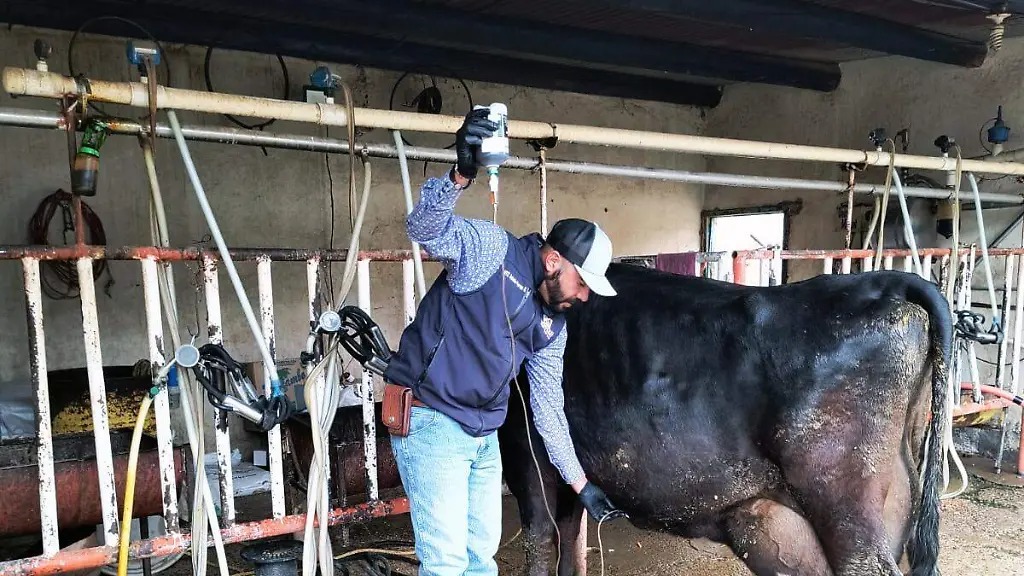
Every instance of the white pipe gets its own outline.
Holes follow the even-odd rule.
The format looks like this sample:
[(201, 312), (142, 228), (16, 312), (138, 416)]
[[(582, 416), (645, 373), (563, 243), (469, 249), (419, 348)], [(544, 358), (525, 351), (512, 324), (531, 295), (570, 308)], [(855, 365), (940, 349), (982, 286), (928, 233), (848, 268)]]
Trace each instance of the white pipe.
[[(413, 211), (413, 203), (407, 157), (403, 140), (400, 131), (394, 129), (393, 134), (398, 158), (400, 165), (407, 216)], [(421, 302), (425, 296), (426, 292), (420, 247), (414, 239), (411, 243), (413, 256), (414, 268), (417, 290)]]
[[(869, 151), (766, 142), (541, 122), (518, 121), (509, 126), (509, 137), (523, 139), (541, 139), (551, 137), (574, 143), (724, 156), (825, 162), (839, 164), (890, 165), (891, 155), (878, 150)], [(340, 126), (348, 122), (344, 106), (299, 102), (171, 88), (158, 86), (156, 108), (188, 110), (211, 113), (274, 118), (281, 120)], [(356, 124), (365, 127), (453, 134), (463, 122), (463, 117), (356, 108)], [(3, 73), (4, 88), (9, 94), (54, 98), (86, 91), (75, 79), (63, 75), (22, 68), (6, 67)], [(148, 108), (148, 85), (141, 83), (109, 82), (89, 79), (88, 97), (94, 100)], [(947, 171), (955, 168), (954, 161), (948, 158), (895, 154), (894, 166)], [(980, 173), (1024, 175), (1024, 164), (964, 159), (962, 169)]]
[(172, 129), (175, 135), (179, 150), (194, 191), (199, 202), (236, 293), (238, 299), (264, 362), (270, 373), (274, 397), (283, 394), (277, 372), (270, 368), (277, 366), (270, 353), (266, 342), (262, 336), (261, 330), (230, 255), (227, 247), (208, 201), (180, 127), (174, 110), (167, 110), (168, 118)]
[(979, 237), (979, 241), (985, 266), (986, 279), (993, 313), (992, 324), (999, 329), (1002, 321), (998, 315), (997, 300), (994, 286), (994, 282), (989, 258), (987, 241), (983, 218), (981, 201), (976, 179), (973, 173), (968, 172), (967, 176), (974, 196), (976, 220), (978, 228)]
[(356, 277), (356, 260), (360, 248), (359, 240), (372, 187), (372, 167), (370, 161), (363, 156), (362, 161), (364, 174), (363, 193), (360, 199), (357, 213), (346, 257), (342, 285), (335, 301), (339, 307), (347, 298)]
[(903, 217), (905, 235), (906, 235), (913, 258), (916, 274), (922, 275), (922, 266), (917, 249), (916, 241), (908, 208), (902, 184), (897, 169), (892, 169), (893, 183), (896, 189)]
[[(545, 171), (591, 175), (647, 179), (665, 181), (777, 190), (782, 189), (840, 192), (847, 192), (847, 185), (837, 181), (771, 177), (725, 173), (699, 172), (559, 160), (545, 160)], [(312, 136), (274, 133), (233, 128), (182, 126), (182, 132), (187, 140), (283, 149), (335, 153), (348, 153), (348, 141)], [(62, 119), (56, 113), (0, 107), (0, 125), (36, 128), (63, 129)], [(419, 147), (405, 147), (407, 160), (435, 162), (450, 164), (456, 161), (455, 153), (449, 150)], [(373, 157), (398, 158), (397, 147), (385, 144), (364, 143), (357, 145), (357, 152)], [(905, 196), (945, 200), (949, 198), (949, 189), (918, 187), (904, 187)], [(1018, 194), (982, 193), (982, 201), (1018, 205), (1024, 203), (1024, 197)], [(532, 171), (538, 167), (536, 158), (512, 156), (501, 167)], [(143, 128), (138, 123), (117, 121), (109, 124), (110, 133), (136, 135), (143, 133)], [(881, 184), (859, 183), (854, 186), (854, 193), (880, 196), (885, 192)], [(156, 124), (157, 137), (174, 138), (172, 130), (166, 124)]]

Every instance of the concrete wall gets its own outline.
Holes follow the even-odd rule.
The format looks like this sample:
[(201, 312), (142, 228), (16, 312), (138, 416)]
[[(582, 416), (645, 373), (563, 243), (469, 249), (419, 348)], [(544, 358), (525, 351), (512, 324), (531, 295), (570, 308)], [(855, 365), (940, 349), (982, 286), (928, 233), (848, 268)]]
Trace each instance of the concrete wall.
[[(881, 126), (891, 138), (902, 128), (910, 128), (909, 154), (938, 155), (934, 140), (943, 133), (958, 141), (966, 158), (986, 154), (979, 141), (979, 130), (1003, 105), (1003, 114), (1012, 131), (1006, 150), (1024, 147), (1024, 94), (1020, 91), (1016, 73), (1024, 63), (1024, 40), (1011, 40), (980, 69), (965, 69), (895, 57), (882, 58), (843, 65), (842, 86), (831, 94), (762, 86), (734, 86), (726, 90), (722, 103), (708, 114), (706, 135), (857, 149), (871, 149), (868, 132)], [(708, 186), (704, 209), (756, 206), (803, 199), (803, 211), (793, 218), (789, 249), (843, 248), (845, 234), (838, 210), (846, 195), (827, 192), (796, 192), (784, 190), (759, 190)], [(709, 157), (708, 170), (737, 173), (846, 181), (838, 166), (826, 163), (766, 161), (739, 158)], [(984, 210), (986, 233), (989, 241), (1012, 221), (1021, 208)], [(1021, 193), (1022, 185), (1012, 177), (980, 182), (981, 192)], [(949, 246), (949, 241), (935, 234), (933, 220), (918, 224), (918, 246)], [(970, 243), (979, 239), (974, 211), (964, 211), (960, 241)], [(820, 263), (793, 263), (790, 281), (820, 273)], [(873, 168), (858, 174), (858, 181), (884, 183), (884, 168)], [(1000, 247), (1021, 247), (1021, 229), (1018, 225)], [(993, 271), (997, 290), (1003, 286), (1003, 259), (996, 260)], [(916, 210), (927, 219), (932, 219), (933, 202), (921, 201)], [(982, 383), (994, 382), (994, 371), (990, 365), (980, 365)], [(977, 348), (980, 358), (995, 360), (996, 350), (989, 346)], [(973, 282), (974, 287), (986, 287), (983, 269), (979, 263)], [(974, 291), (974, 301), (986, 303), (991, 299), (983, 289)], [(944, 183), (944, 173), (925, 172), (927, 176)], [(890, 214), (898, 214), (895, 196), (891, 197)], [(858, 196), (858, 202), (871, 202), (870, 197)], [(962, 193), (971, 194), (965, 179)], [(893, 236), (891, 229), (886, 230), (887, 239)], [(980, 440), (974, 446), (987, 447)], [(971, 380), (965, 369), (964, 380)], [(1016, 427), (1017, 416), (1010, 417)]]
[[(310, 153), (195, 143), (191, 150), (228, 244), (235, 247), (327, 247), (333, 221), (336, 247), (348, 246), (347, 157)], [(703, 192), (700, 186), (559, 174), (549, 175), (549, 222), (572, 215), (597, 220), (613, 239), (616, 256), (697, 248)], [(696, 134), (703, 132), (704, 118), (699, 109), (470, 82), (474, 103), (506, 102), (512, 121), (523, 119)], [(66, 140), (62, 132), (0, 127), (0, 179), (5, 199), (0, 217), (0, 244), (27, 243), (27, 223), (40, 200), (58, 188), (69, 189)], [(149, 245), (149, 191), (139, 146), (129, 137), (111, 137), (103, 148), (99, 195), (87, 200), (103, 221), (109, 246)], [(117, 262), (111, 268), (115, 282), (104, 296), (105, 276), (98, 283), (103, 359), (106, 364), (130, 364), (147, 355), (139, 264)], [(398, 161), (374, 159), (373, 190), (361, 241), (365, 249), (405, 248), (404, 210)], [(0, 263), (0, 315), (0, 383), (26, 382), (28, 367), (21, 270), (17, 262)], [(208, 232), (173, 142), (163, 139), (157, 146), (157, 165), (175, 247), (199, 242)], [(308, 330), (304, 264), (275, 264), (274, 289), (279, 357), (296, 356)], [(275, 57), (219, 51), (212, 58), (215, 88), (223, 92), (280, 97), (284, 83)], [(79, 300), (45, 300), (47, 358), (50, 370), (84, 366)], [(539, 227), (538, 176), (508, 169), (502, 174), (503, 196), (499, 220), (516, 234), (525, 234)], [(74, 48), (75, 69), (98, 79), (125, 81), (138, 79), (136, 71), (125, 62), (123, 40), (82, 35)], [(34, 67), (33, 40), (42, 37), (55, 47), (50, 70), (66, 74), (68, 34), (17, 27), (0, 29), (0, 65)], [(560, 144), (549, 157), (703, 170), (704, 158)], [(373, 266), (373, 308), (393, 346), (400, 335), (401, 273), (398, 263)], [(332, 66), (353, 88), (356, 105), (388, 109), (390, 92), (400, 74), (345, 66)], [(226, 346), (241, 361), (258, 357), (225, 273), (220, 277)], [(167, 45), (174, 86), (203, 90), (203, 48)], [(192, 285), (195, 266), (175, 265), (182, 319), (186, 326), (205, 322), (205, 306)], [(478, 184), (464, 194), (457, 211), (469, 217), (490, 218), (487, 187)], [(445, 113), (460, 114), (469, 107), (460, 84), (439, 78)], [(318, 63), (287, 58), (293, 100)], [(0, 106), (56, 110), (55, 102), (0, 94)], [(232, 126), (223, 116), (184, 112), (178, 115), (184, 125)], [(445, 174), (448, 166), (413, 162), (410, 166), (414, 189), (428, 176)], [(452, 135), (406, 134), (415, 145), (444, 146), (455, 141)], [(325, 129), (279, 121), (267, 130), (300, 134), (325, 134)], [(401, 83), (395, 102), (408, 102), (423, 87), (424, 77)], [(256, 301), (255, 264), (238, 266), (251, 298)], [(391, 133), (375, 130), (360, 135), (360, 141), (392, 143)], [(108, 105), (108, 113), (132, 117), (142, 116), (139, 110)], [(534, 154), (524, 142), (514, 142), (513, 154)], [(333, 179), (335, 211), (331, 211), (328, 162)], [(344, 138), (345, 130), (335, 127), (329, 136)], [(439, 268), (428, 267), (428, 284)]]

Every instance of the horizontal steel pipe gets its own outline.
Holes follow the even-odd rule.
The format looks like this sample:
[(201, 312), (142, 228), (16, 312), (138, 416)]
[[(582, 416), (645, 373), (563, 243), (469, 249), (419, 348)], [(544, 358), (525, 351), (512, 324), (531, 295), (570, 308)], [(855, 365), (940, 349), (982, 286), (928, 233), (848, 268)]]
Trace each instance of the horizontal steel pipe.
[[(102, 523), (101, 498), (96, 459), (92, 458), (81, 460), (67, 460), (54, 464), (58, 519), (61, 532)], [(0, 536), (39, 534), (41, 527), (41, 515), (37, 504), (39, 496), (39, 481), (38, 466), (9, 466), (0, 470), (0, 484), (3, 488), (3, 496), (0, 500)], [(154, 449), (141, 452), (138, 463), (133, 517), (162, 514), (162, 492), (161, 475), (157, 453)], [(128, 461), (127, 453), (114, 457), (115, 478), (117, 501), (122, 503)], [(173, 479), (175, 483), (175, 493), (184, 479), (184, 452), (179, 447), (173, 454)]]
[[(557, 160), (546, 160), (546, 166), (549, 171), (577, 174), (610, 176), (752, 188), (806, 190), (841, 192), (846, 191), (846, 184), (838, 181), (802, 179), (687, 171)], [(273, 133), (233, 128), (201, 127), (183, 127), (183, 134), (189, 140), (306, 151), (348, 153), (348, 141), (312, 136)], [(41, 111), (0, 108), (0, 125), (39, 128), (64, 129), (63, 118), (56, 113)], [(455, 163), (455, 151), (418, 147), (406, 147), (406, 153), (409, 160), (448, 163)], [(361, 143), (356, 146), (357, 152), (380, 158), (398, 158), (397, 150), (393, 145)], [(946, 199), (951, 195), (948, 190), (936, 188), (904, 187), (907, 197)], [(113, 133), (139, 135), (145, 130), (138, 122), (116, 120), (109, 125)], [(981, 193), (983, 202), (1014, 204), (1024, 204), (1024, 199), (1020, 195), (996, 193)], [(535, 158), (512, 156), (503, 167), (533, 171), (539, 166)], [(882, 195), (885, 187), (875, 184), (856, 184), (854, 193), (872, 195)], [(159, 137), (172, 138), (171, 130), (166, 124), (158, 124), (156, 130)]]
[[(15, 576), (42, 576), (99, 567), (116, 562), (117, 546), (101, 546), (86, 549), (62, 551), (51, 557), (40, 556), (0, 563), (0, 574)], [(272, 537), (302, 532), (306, 515), (292, 515), (279, 518), (236, 524), (221, 531), (224, 544), (230, 544), (267, 539)], [(329, 525), (359, 523), (386, 516), (403, 514), (409, 511), (408, 501), (404, 497), (331, 510)], [(129, 557), (134, 560), (165, 556), (187, 550), (191, 544), (191, 536), (187, 533), (177, 533), (130, 543)]]
[[(15, 260), (25, 258), (34, 258), (40, 260), (72, 260), (83, 258), (114, 260), (138, 260), (150, 258), (160, 261), (196, 261), (205, 257), (215, 260), (219, 260), (219, 254), (212, 250), (200, 250), (194, 247), (186, 248), (139, 247), (73, 246), (61, 247), (30, 245), (0, 245), (0, 260)], [(228, 250), (233, 259), (240, 261), (256, 261), (262, 257), (266, 257), (273, 261), (305, 261), (316, 257), (323, 261), (345, 261), (348, 250), (338, 250), (269, 248), (239, 248)], [(411, 259), (412, 255), (411, 250), (366, 250), (358, 252), (358, 260), (398, 262)], [(424, 260), (431, 260), (426, 254), (422, 252)]]
[[(756, 141), (589, 126), (517, 120), (509, 124), (509, 137), (524, 139), (540, 139), (555, 137), (564, 142), (711, 155), (888, 166), (891, 155), (882, 151), (870, 151)], [(348, 123), (344, 106), (309, 103), (157, 86), (157, 108), (268, 118), (338, 126)], [(88, 93), (88, 99), (148, 108), (148, 86), (142, 83), (112, 82), (89, 79), (86, 83), (60, 74), (7, 66), (3, 72), (3, 86), (10, 94), (52, 98)], [(407, 131), (454, 133), (464, 120), (460, 117), (363, 108), (356, 108), (354, 121), (358, 126)], [(894, 166), (930, 170), (951, 171), (956, 169), (956, 158), (895, 154)], [(1024, 175), (1024, 164), (967, 159), (962, 162), (962, 170), (979, 173)]]

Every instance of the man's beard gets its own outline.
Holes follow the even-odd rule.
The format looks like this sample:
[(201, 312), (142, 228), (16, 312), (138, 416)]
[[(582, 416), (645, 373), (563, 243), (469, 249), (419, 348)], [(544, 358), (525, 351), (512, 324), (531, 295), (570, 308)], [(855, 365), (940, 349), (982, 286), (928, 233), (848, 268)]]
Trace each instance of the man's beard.
[[(580, 303), (579, 298), (567, 298), (558, 281), (563, 270), (559, 269), (544, 278), (543, 282), (546, 287), (548, 298), (544, 305), (550, 310), (556, 313), (561, 313)], [(563, 303), (568, 304), (568, 308), (562, 309), (558, 306)]]

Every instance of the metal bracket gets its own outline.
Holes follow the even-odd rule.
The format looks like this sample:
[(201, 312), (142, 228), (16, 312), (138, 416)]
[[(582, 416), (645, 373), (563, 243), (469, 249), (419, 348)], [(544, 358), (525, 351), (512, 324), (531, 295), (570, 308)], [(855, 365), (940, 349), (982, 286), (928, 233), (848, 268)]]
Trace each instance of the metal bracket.
[(537, 152), (544, 150), (552, 149), (558, 144), (558, 139), (555, 135), (547, 138), (527, 140), (527, 143)]

